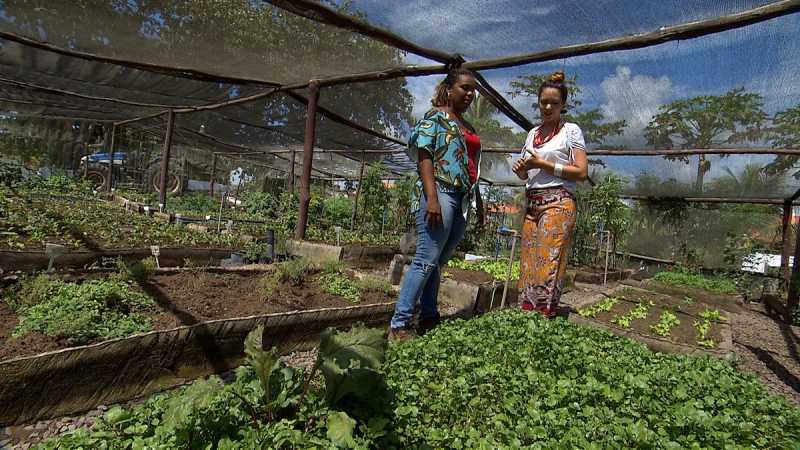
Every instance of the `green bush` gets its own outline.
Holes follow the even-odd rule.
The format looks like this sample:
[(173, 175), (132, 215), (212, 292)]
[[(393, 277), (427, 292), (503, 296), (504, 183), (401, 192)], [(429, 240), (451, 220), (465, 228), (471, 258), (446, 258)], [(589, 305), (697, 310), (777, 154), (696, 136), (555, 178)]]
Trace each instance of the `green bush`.
[(155, 272), (156, 268), (156, 262), (154, 257), (150, 257), (137, 261), (132, 264), (127, 263), (119, 257), (116, 262), (117, 272), (115, 278), (124, 281), (146, 282)]
[(263, 192), (249, 192), (242, 198), (242, 207), (246, 212), (255, 216), (267, 218), (270, 217), (276, 217), (278, 211), (279, 203), (275, 196), (269, 193)]
[(296, 259), (291, 259), (276, 265), (278, 280), (297, 286), (302, 284), (308, 274), (312, 272), (313, 266), (309, 260), (304, 258), (298, 258)]
[(35, 305), (19, 308), (20, 323), (14, 331), (13, 336), (18, 337), (30, 332), (40, 332), (46, 335), (65, 339), (72, 345), (86, 344), (98, 338), (112, 338), (128, 336), (135, 333), (151, 330), (150, 319), (141, 314), (155, 304), (147, 295), (133, 291), (127, 283), (117, 280), (99, 281), (95, 280), (77, 284), (54, 280), (47, 289), (52, 294)]

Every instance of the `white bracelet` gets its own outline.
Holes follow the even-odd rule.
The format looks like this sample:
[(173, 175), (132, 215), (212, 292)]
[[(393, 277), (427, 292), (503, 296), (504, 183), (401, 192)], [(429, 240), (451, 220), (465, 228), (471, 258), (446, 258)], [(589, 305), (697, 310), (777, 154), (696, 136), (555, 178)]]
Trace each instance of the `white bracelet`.
[(553, 172), (556, 177), (562, 177), (564, 167), (563, 165), (559, 163), (555, 163)]

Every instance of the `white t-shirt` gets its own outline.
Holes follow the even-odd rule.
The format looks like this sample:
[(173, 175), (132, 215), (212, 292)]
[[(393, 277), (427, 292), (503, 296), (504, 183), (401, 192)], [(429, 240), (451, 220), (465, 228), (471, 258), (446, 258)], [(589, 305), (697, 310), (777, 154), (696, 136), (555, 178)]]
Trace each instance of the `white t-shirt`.
[[(565, 166), (573, 164), (574, 160), (573, 150), (585, 150), (585, 144), (582, 132), (577, 124), (565, 122), (563, 126), (551, 140), (545, 143), (541, 147), (535, 148), (533, 142), (538, 126), (530, 130), (520, 157), (528, 157), (534, 150), (538, 156), (550, 162), (559, 163)], [(548, 171), (539, 169), (530, 169), (528, 173), (527, 189), (538, 189), (562, 186), (570, 192), (575, 193), (576, 182), (555, 176)]]

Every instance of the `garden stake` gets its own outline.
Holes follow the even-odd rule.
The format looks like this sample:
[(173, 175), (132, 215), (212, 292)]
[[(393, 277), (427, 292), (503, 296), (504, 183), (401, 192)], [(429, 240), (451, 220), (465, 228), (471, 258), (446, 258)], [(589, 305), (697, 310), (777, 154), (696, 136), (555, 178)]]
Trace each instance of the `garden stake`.
[(511, 276), (514, 259), (515, 248), (518, 235), (515, 229), (512, 233), (512, 242), (506, 278), (502, 297), (501, 302), (501, 309), (505, 308), (505, 303), (507, 294), (508, 286)]
[(221, 232), (220, 231), (221, 221), (221, 216), (224, 202), (227, 195), (227, 191), (223, 191), (221, 198), (221, 200), (219, 212), (217, 222), (217, 233)]

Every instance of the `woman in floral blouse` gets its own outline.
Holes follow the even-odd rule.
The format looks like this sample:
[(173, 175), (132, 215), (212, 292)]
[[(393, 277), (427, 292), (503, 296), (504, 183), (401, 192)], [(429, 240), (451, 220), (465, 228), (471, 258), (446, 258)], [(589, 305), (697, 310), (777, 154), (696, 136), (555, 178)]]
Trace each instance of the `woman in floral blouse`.
[(476, 83), (474, 75), (469, 70), (457, 68), (451, 70), (443, 81), (438, 84), (432, 103), (434, 107), (416, 124), (408, 145), (409, 156), (417, 161), (419, 176), (412, 194), (412, 210), (415, 214), (417, 235), (416, 252), (409, 270), (404, 279), (391, 323), (390, 339), (403, 340), (412, 336), (410, 324), (419, 299), (421, 305), (419, 331), (420, 335), (437, 325), (440, 321), (437, 305), (438, 290), (440, 282), (440, 268), (448, 262), (464, 234), (467, 222), (467, 213), (474, 195), (476, 200), (479, 226), (483, 225), (484, 219), (478, 186), (480, 159), (480, 139), (473, 128), (462, 116), (475, 98)]

